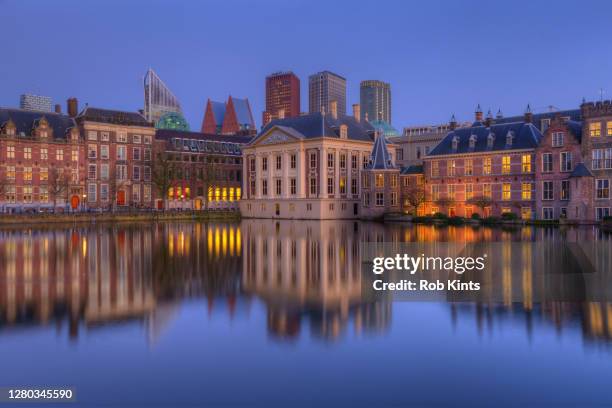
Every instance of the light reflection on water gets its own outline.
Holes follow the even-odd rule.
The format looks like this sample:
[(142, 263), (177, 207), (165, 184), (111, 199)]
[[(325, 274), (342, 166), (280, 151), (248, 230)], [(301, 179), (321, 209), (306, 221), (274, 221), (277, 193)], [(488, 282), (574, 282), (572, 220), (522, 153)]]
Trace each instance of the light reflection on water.
[[(494, 339), (498, 346), (512, 338), (528, 344), (550, 343), (566, 336), (575, 352), (587, 348), (603, 349), (599, 358), (612, 362), (612, 302), (587, 298), (580, 302), (538, 301), (546, 287), (525, 268), (502, 269), (499, 278), (500, 290), (520, 292), (522, 301), (491, 302), (485, 299), (470, 303), (441, 302), (428, 304), (394, 303), (389, 296), (366, 302), (361, 297), (360, 242), (477, 242), (518, 241), (575, 242), (596, 241), (612, 247), (610, 236), (592, 227), (565, 229), (541, 228), (496, 229), (466, 226), (452, 227), (389, 225), (370, 223), (243, 220), (239, 223), (163, 223), (152, 225), (100, 225), (93, 227), (64, 227), (20, 230), (0, 230), (0, 346), (5, 354), (37, 345), (37, 352), (85, 362), (95, 357), (85, 355), (85, 349), (103, 359), (118, 351), (95, 348), (93, 344), (145, 341), (145, 349), (162, 357), (189, 354), (197, 361), (204, 351), (189, 339), (200, 335), (215, 343), (217, 352), (207, 358), (228, 358), (229, 349), (248, 348), (264, 340), (256, 356), (242, 357), (256, 368), (258, 364), (277, 365), (280, 372), (291, 369), (275, 361), (289, 352), (283, 343), (307, 350), (309, 361), (301, 363), (306, 368), (310, 363), (329, 364), (329, 355), (313, 344), (326, 343), (348, 359), (360, 357), (360, 342), (398, 352), (403, 341), (427, 347), (439, 336), (468, 337), (463, 347), (479, 350), (478, 339)], [(142, 370), (134, 374), (142, 379), (123, 378), (127, 383), (138, 382), (160, 369), (148, 357), (126, 353), (121, 360), (126, 367), (140, 359)], [(71, 351), (53, 342), (40, 343), (40, 337), (51, 333), (78, 348)], [(54, 363), (44, 360), (28, 364), (29, 370), (48, 370)], [(78, 384), (93, 395), (97, 378)], [(16, 377), (0, 374), (0, 385)], [(514, 353), (527, 351), (513, 342)], [(368, 368), (379, 369), (373, 360)], [(442, 362), (428, 362), (441, 368)], [(24, 370), (22, 380), (32, 371)], [(40, 377), (48, 382), (55, 377)], [(606, 289), (611, 282), (601, 282)], [(335, 400), (330, 390), (329, 401)]]

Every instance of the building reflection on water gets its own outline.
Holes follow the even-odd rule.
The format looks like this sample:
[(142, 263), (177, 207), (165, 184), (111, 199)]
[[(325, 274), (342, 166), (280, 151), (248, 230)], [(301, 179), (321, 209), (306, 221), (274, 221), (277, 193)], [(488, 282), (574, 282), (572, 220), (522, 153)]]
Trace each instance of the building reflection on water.
[(253, 301), (261, 302), (266, 312), (267, 330), (274, 339), (293, 339), (309, 334), (317, 338), (336, 339), (347, 333), (383, 333), (390, 327), (393, 305), (390, 296), (365, 301), (361, 293), (360, 242), (503, 242), (503, 260), (499, 271), (487, 277), (491, 291), (484, 290), (468, 302), (449, 302), (453, 322), (475, 318), (477, 330), (484, 333), (508, 322), (523, 325), (528, 336), (532, 336), (536, 326), (550, 325), (560, 332), (580, 328), (585, 340), (612, 344), (612, 278), (609, 272), (592, 277), (570, 276), (560, 280), (536, 272), (544, 265), (555, 264), (562, 271), (566, 266), (560, 254), (534, 250), (537, 245), (510, 245), (517, 242), (596, 242), (605, 244), (587, 257), (596, 265), (612, 265), (612, 242), (609, 235), (594, 228), (559, 229), (539, 228), (497, 229), (465, 226), (447, 227), (347, 222), (244, 220), (240, 223), (162, 223), (151, 225), (113, 225), (15, 230), (0, 230), (0, 333), (26, 326), (54, 324), (59, 332), (77, 338), (81, 330), (94, 331), (99, 327), (120, 322), (141, 322), (150, 341), (154, 341), (174, 317), (182, 301), (189, 298), (204, 299), (207, 312), (202, 318), (218, 310), (230, 319), (249, 309)]

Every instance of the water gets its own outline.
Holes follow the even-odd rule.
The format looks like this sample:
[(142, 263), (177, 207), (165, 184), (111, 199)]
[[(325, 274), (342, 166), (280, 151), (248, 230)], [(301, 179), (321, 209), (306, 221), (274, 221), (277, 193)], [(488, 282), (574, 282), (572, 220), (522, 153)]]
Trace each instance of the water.
[(521, 301), (446, 302), (398, 302), (389, 296), (363, 301), (358, 270), (360, 242), (498, 241), (503, 242), (595, 242), (603, 246), (602, 260), (612, 257), (612, 237), (592, 227), (559, 230), (544, 228), (504, 229), (391, 225), (342, 222), (243, 221), (239, 223), (172, 223), (125, 225), (74, 226), (0, 231), (0, 386), (75, 386), (79, 406), (145, 406), (260, 405), (264, 406), (363, 405), (578, 405), (612, 405), (612, 305), (610, 280), (597, 283), (596, 291), (585, 289), (583, 302), (546, 301), (550, 285), (518, 268), (499, 278), (504, 291), (519, 293)]

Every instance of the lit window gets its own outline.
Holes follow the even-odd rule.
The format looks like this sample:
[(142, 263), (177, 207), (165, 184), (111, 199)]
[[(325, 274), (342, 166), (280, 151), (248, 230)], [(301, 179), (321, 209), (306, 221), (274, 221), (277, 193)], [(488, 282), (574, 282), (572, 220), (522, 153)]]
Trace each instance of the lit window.
[(509, 183), (502, 183), (502, 200), (510, 200), (511, 198), (511, 184)]
[(596, 182), (596, 198), (599, 199), (607, 199), (610, 197), (609, 192), (609, 180), (607, 179), (597, 179)]
[(522, 199), (525, 200), (531, 200), (531, 192), (532, 188), (531, 187), (531, 183), (522, 183)]
[(491, 174), (492, 165), (491, 162), (491, 158), (489, 157), (487, 157), (483, 159), (483, 173), (484, 175), (488, 175)]
[(506, 174), (510, 173), (511, 169), (511, 157), (509, 156), (503, 156), (502, 159), (502, 173)]
[(601, 136), (601, 123), (599, 122), (594, 122), (589, 124), (589, 133), (591, 137), (597, 137)]

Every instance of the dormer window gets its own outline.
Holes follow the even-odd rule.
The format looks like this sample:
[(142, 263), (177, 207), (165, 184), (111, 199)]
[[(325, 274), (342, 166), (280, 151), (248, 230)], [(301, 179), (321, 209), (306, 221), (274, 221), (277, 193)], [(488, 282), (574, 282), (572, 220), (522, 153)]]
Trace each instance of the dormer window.
[(495, 134), (490, 132), (487, 138), (487, 146), (488, 148), (492, 148), (495, 140)]
[(452, 148), (453, 150), (457, 150), (459, 141), (459, 138), (456, 136), (454, 136), (452, 140)]
[(475, 146), (477, 138), (475, 134), (472, 134), (470, 137), (469, 142), (469, 146), (471, 149), (475, 148)]
[(40, 137), (43, 138), (47, 138), (48, 136), (48, 134), (46, 130), (43, 130), (39, 132)]
[(343, 123), (340, 127), (340, 138), (343, 139), (347, 139), (348, 133), (348, 126), (344, 124)]
[(514, 137), (514, 133), (511, 131), (509, 131), (506, 136), (506, 146), (512, 146), (513, 141)]

